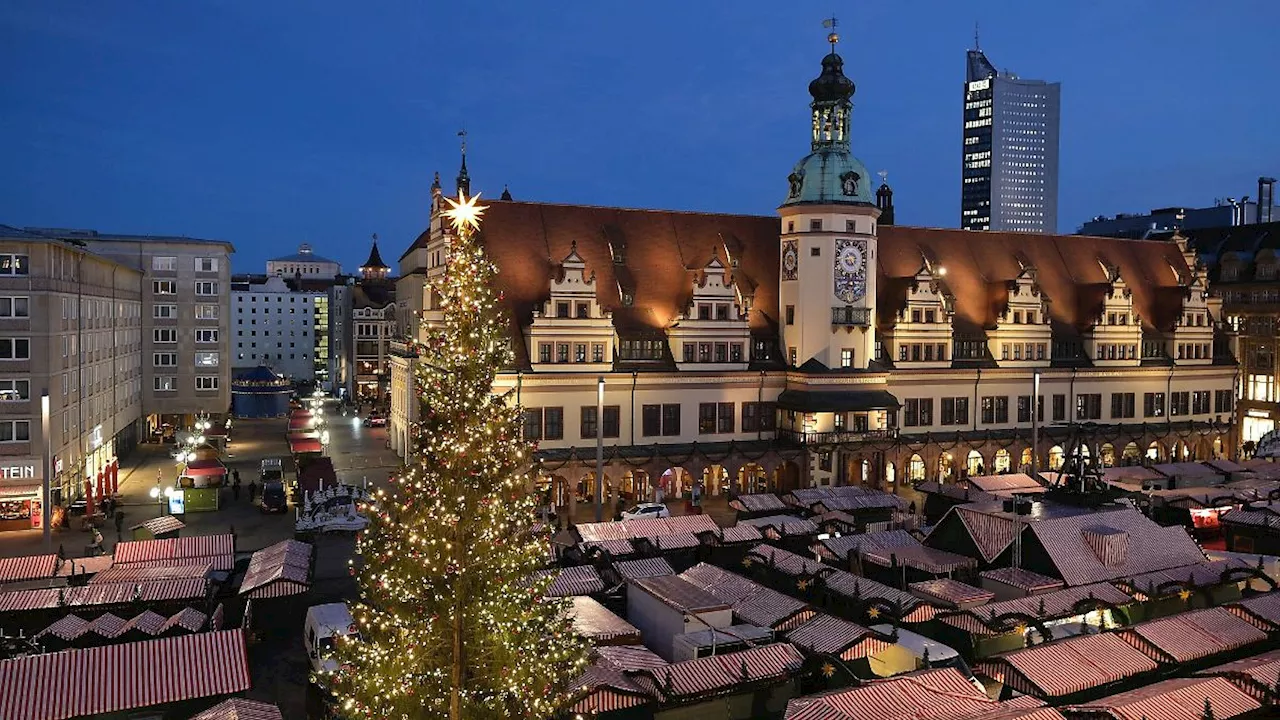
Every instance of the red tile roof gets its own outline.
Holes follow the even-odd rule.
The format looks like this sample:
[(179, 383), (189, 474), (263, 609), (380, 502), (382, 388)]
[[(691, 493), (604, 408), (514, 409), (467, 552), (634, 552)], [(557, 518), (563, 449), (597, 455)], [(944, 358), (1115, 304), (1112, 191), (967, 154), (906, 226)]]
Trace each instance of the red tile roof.
[(1084, 635), (1039, 645), (986, 659), (977, 665), (978, 671), (1020, 692), (1044, 698), (1060, 698), (1156, 670), (1159, 666), (1150, 657), (1113, 632), (1094, 635)]
[(1214, 718), (1223, 720), (1260, 708), (1260, 703), (1222, 677), (1199, 677), (1171, 679), (1088, 703), (1069, 706), (1063, 709), (1069, 714), (1079, 713), (1091, 718), (1099, 715), (1117, 720), (1138, 720), (1144, 717), (1153, 720), (1202, 720), (1206, 698), (1212, 709)]
[(1265, 641), (1268, 634), (1222, 606), (1202, 610), (1187, 612), (1152, 621), (1141, 623), (1121, 631), (1120, 635), (1153, 658), (1162, 661), (1187, 662)]
[(785, 720), (995, 720), (1060, 720), (1062, 716), (1050, 708), (1037, 707), (1038, 701), (1025, 698), (1003, 703), (991, 700), (953, 667), (922, 671), (888, 679), (869, 681), (857, 687), (793, 699), (788, 703)]

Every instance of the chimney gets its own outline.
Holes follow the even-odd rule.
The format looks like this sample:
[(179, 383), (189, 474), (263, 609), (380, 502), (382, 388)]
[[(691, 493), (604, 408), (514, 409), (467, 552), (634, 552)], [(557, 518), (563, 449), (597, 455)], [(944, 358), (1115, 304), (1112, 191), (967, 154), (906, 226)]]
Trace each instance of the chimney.
[(1274, 189), (1276, 181), (1275, 177), (1258, 177), (1258, 184), (1257, 207), (1257, 223), (1266, 223), (1273, 222), (1274, 194)]

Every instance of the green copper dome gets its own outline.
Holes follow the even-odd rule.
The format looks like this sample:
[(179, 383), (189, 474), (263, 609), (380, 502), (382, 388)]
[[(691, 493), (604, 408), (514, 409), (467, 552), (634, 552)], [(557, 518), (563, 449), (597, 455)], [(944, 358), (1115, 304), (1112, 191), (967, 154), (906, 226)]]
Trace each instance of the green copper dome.
[(846, 204), (873, 205), (872, 179), (865, 166), (850, 151), (850, 118), (852, 107), (851, 98), (855, 90), (854, 83), (843, 74), (843, 59), (833, 51), (836, 37), (832, 34), (832, 53), (823, 58), (821, 75), (810, 84), (812, 120), (811, 153), (799, 161), (788, 176), (788, 193), (781, 207), (808, 204)]

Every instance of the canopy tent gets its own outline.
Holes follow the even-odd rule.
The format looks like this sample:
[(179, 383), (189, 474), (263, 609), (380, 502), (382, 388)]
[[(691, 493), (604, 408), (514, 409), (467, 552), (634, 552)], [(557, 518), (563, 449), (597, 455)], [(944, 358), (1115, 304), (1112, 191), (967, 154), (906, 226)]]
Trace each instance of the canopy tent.
[(188, 463), (181, 474), (188, 477), (206, 477), (223, 476), (227, 474), (226, 467), (219, 461), (215, 459), (206, 459), (204, 460), (195, 460)]
[(314, 424), (314, 419), (309, 415), (305, 417), (297, 417), (289, 419), (289, 431), (300, 430), (309, 430)]
[(290, 438), (290, 450), (292, 454), (323, 453), (323, 447), (319, 441), (315, 439), (301, 439), (295, 440)]

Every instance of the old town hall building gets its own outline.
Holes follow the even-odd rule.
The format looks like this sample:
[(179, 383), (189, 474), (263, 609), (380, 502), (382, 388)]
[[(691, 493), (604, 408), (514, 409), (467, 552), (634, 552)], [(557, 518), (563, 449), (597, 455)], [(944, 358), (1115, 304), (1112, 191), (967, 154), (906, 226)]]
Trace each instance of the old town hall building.
[[(504, 200), (491, 201), (480, 233), (507, 299), (516, 360), (497, 383), (525, 408), (524, 434), (536, 442), (539, 471), (561, 494), (592, 492), (597, 430), (603, 430), (608, 487), (635, 497), (661, 484), (669, 497), (702, 480), (710, 493), (831, 484), (860, 484), (907, 493), (913, 483), (1009, 470), (1054, 469), (1079, 446), (1108, 464), (1235, 455), (1231, 421), (1237, 368), (1218, 300), (1208, 293), (1205, 271), (1183, 240), (1147, 241), (893, 226), (891, 190), (873, 185), (865, 165), (851, 153), (850, 118), (854, 86), (835, 51), (823, 58), (821, 75), (811, 83), (811, 149), (781, 181), (785, 196), (776, 217), (562, 205)], [(412, 338), (420, 321), (438, 317), (429, 283), (443, 272), (451, 236), (440, 215), (443, 197), (435, 182), (430, 225), (400, 259), (401, 332)], [(398, 343), (392, 367), (391, 444), (403, 454), (418, 407), (411, 385), (413, 354), (408, 344)], [(597, 389), (603, 381), (604, 413), (597, 413)], [(458, 190), (470, 191), (464, 162)]]

